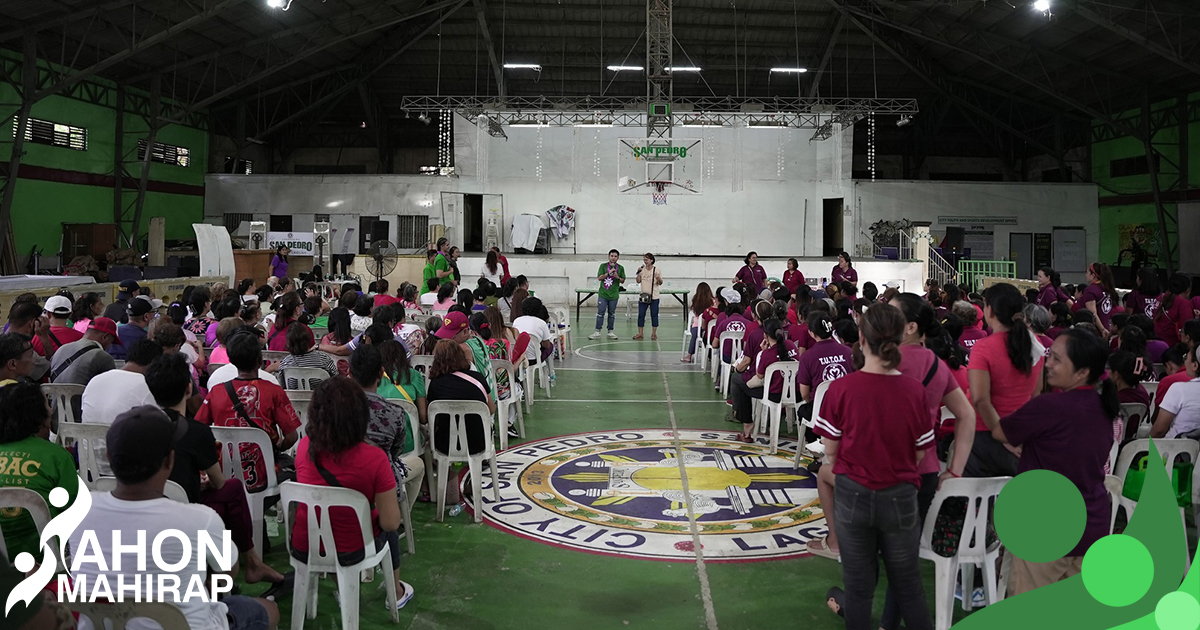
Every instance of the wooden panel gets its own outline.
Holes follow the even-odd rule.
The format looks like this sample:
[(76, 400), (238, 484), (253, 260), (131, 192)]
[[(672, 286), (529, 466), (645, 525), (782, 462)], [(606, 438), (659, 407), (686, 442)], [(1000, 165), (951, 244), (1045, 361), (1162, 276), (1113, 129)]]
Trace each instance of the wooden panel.
[(236, 282), (248, 277), (255, 280), (256, 284), (262, 284), (270, 275), (270, 262), (273, 252), (266, 250), (233, 250)]

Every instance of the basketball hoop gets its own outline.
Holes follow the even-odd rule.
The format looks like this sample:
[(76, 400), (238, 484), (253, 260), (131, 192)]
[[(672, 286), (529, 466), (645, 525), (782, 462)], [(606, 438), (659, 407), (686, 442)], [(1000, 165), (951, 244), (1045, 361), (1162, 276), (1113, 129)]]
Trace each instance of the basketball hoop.
[(667, 196), (666, 187), (668, 182), (659, 181), (649, 182), (654, 189), (652, 196), (654, 205), (667, 205)]

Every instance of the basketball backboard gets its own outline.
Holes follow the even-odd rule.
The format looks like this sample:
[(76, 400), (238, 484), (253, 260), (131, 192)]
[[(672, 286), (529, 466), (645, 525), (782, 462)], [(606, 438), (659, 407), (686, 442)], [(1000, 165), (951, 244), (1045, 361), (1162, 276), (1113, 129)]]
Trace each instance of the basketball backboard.
[(639, 138), (635, 139), (619, 139), (618, 144), (618, 190), (621, 194), (654, 195), (661, 187), (654, 184), (663, 184), (662, 191), (674, 194), (694, 195), (703, 193), (703, 140), (694, 138), (671, 139), (657, 138)]

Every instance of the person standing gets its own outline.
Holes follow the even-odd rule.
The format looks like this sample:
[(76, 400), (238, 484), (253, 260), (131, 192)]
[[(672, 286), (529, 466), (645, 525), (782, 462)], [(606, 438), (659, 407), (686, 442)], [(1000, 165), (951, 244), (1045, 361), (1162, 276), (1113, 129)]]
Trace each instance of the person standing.
[(747, 254), (744, 260), (744, 266), (738, 271), (733, 280), (735, 285), (740, 283), (753, 290), (754, 297), (758, 297), (766, 285), (767, 275), (764, 268), (758, 264), (758, 257), (756, 252), (752, 251)]
[(1168, 279), (1167, 290), (1162, 296), (1154, 314), (1154, 332), (1157, 337), (1168, 344), (1172, 345), (1180, 341), (1180, 332), (1186, 322), (1192, 319), (1192, 306), (1188, 298), (1190, 294), (1191, 282), (1187, 275), (1176, 272)]
[(615, 313), (622, 283), (626, 281), (626, 273), (622, 265), (618, 264), (619, 256), (619, 250), (611, 249), (608, 255), (608, 262), (600, 265), (597, 274), (597, 280), (601, 283), (598, 292), (598, 302), (595, 332), (588, 339), (598, 339), (601, 335), (601, 330), (606, 312), (607, 318), (608, 338), (614, 340), (618, 338), (614, 331), (615, 321)]
[(447, 238), (443, 237), (438, 239), (436, 248), (438, 252), (434, 259), (434, 275), (438, 282), (438, 286), (446, 284), (454, 284), (454, 269), (450, 261), (450, 246)]
[(1118, 303), (1118, 298), (1112, 273), (1108, 266), (1102, 263), (1096, 262), (1088, 266), (1086, 277), (1089, 283), (1082, 296), (1079, 303), (1096, 317), (1099, 329), (1106, 339), (1111, 335), (1111, 316), (1115, 307)]
[(652, 333), (651, 340), (657, 340), (657, 330), (659, 323), (660, 288), (663, 283), (661, 272), (655, 265), (656, 260), (653, 254), (648, 252), (644, 255), (643, 266), (639, 268), (635, 276), (635, 281), (640, 284), (640, 289), (638, 311), (638, 332), (632, 339), (639, 340), (644, 338), (644, 328), (647, 309), (651, 313)]
[(119, 290), (116, 296), (116, 300), (105, 308), (103, 316), (108, 318), (119, 324), (128, 322), (128, 314), (127, 309), (129, 301), (140, 291), (140, 285), (134, 280), (128, 279), (123, 281), (119, 285)]
[(782, 283), (787, 289), (790, 295), (794, 297), (800, 286), (805, 283), (805, 278), (802, 272), (798, 271), (798, 261), (794, 258), (787, 259), (787, 267), (782, 279)]
[(852, 266), (852, 260), (848, 252), (843, 251), (838, 254), (838, 262), (832, 270), (830, 283), (838, 285), (847, 281), (856, 287), (858, 282), (858, 276), (857, 272)]
[(271, 275), (277, 278), (281, 278), (288, 277), (288, 271), (289, 265), (287, 257), (290, 253), (290, 248), (284, 245), (278, 246), (275, 254), (270, 263)]
[(512, 277), (510, 273), (508, 260), (502, 253), (499, 247), (494, 246), (490, 248), (490, 252), (495, 252), (502, 270), (502, 274), (500, 279), (500, 283), (497, 283), (497, 286), (503, 286), (507, 284)]

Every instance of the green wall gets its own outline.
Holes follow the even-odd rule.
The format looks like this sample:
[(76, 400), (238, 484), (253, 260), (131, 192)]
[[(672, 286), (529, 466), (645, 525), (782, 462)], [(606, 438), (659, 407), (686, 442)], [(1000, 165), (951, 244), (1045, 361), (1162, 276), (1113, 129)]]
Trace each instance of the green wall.
[[(1110, 162), (1115, 159), (1145, 156), (1145, 149), (1142, 141), (1127, 137), (1092, 143), (1092, 180), (1099, 185), (1101, 198), (1125, 195), (1144, 195), (1152, 192), (1152, 182), (1148, 175), (1110, 177)], [(1122, 225), (1151, 225), (1151, 232), (1157, 235), (1158, 223), (1155, 205), (1151, 202), (1114, 206), (1100, 206), (1100, 260), (1112, 264), (1121, 250)], [(1157, 132), (1153, 137), (1154, 147), (1168, 159), (1161, 160), (1159, 182), (1162, 191), (1167, 191), (1179, 179), (1175, 164), (1180, 164), (1180, 131), (1178, 126), (1172, 125)], [(1187, 124), (1188, 148), (1188, 179), (1190, 188), (1195, 188), (1200, 182), (1200, 121)], [(1140, 110), (1135, 110), (1121, 115), (1129, 125), (1141, 128)], [(1171, 99), (1151, 105), (1151, 109), (1156, 112), (1178, 107), (1178, 100)], [(1168, 238), (1178, 248), (1178, 233), (1175, 225), (1168, 220)], [(1189, 102), (1200, 100), (1200, 93), (1188, 96)], [(1175, 210), (1175, 203), (1166, 203), (1166, 208), (1172, 214)], [(1159, 266), (1165, 266), (1160, 259)], [(1189, 246), (1199, 245), (1193, 242)]]
[[(86, 185), (19, 178), (15, 192), (12, 217), (17, 256), (26, 256), (34, 245), (45, 250), (43, 255), (52, 256), (59, 252), (63, 223), (112, 223), (114, 219), (113, 187), (105, 185)], [(33, 105), (31, 117), (87, 129), (88, 150), (82, 151), (42, 144), (25, 143), (22, 164), (93, 175), (113, 176), (117, 116), (114, 90), (110, 94), (112, 103), (94, 104), (62, 96), (49, 96)], [(202, 187), (207, 166), (208, 134), (206, 130), (172, 124), (159, 129), (157, 141), (189, 148), (191, 161), (187, 168), (152, 162), (149, 181), (176, 183)], [(203, 196), (147, 192), (139, 234), (146, 235), (150, 217), (164, 216), (166, 239), (195, 238), (191, 224), (203, 221)], [(131, 152), (140, 137), (145, 137), (148, 123), (137, 114), (124, 115), (124, 144), (126, 159), (136, 160), (136, 153)], [(0, 81), (0, 117), (8, 117), (16, 108), (19, 98), (12, 85)], [(6, 165), (11, 156), (14, 119), (0, 123), (0, 157)], [(131, 190), (124, 194), (123, 207), (129, 207), (136, 196)], [(140, 164), (134, 163), (125, 167), (136, 178), (140, 173)], [(21, 58), (15, 53), (0, 50), (0, 54), (12, 59)], [(92, 81), (115, 87), (115, 83), (96, 78)], [(132, 220), (132, 208), (126, 214)]]

